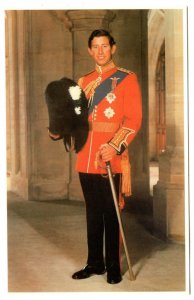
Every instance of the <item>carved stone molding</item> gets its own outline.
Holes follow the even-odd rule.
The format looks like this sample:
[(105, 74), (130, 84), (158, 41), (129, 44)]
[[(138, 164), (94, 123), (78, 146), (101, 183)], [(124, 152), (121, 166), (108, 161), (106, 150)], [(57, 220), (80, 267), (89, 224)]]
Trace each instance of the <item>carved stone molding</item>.
[(55, 18), (61, 23), (64, 24), (67, 29), (70, 30), (72, 29), (72, 23), (68, 18), (66, 14), (67, 11), (65, 10), (54, 10), (50, 11), (50, 14)]
[(165, 15), (165, 10), (159, 9), (151, 9), (150, 11), (149, 9), (148, 16), (148, 26), (150, 26), (150, 24), (154, 23), (155, 19), (157, 23), (158, 18), (159, 19), (164, 19)]
[(72, 25), (71, 29), (72, 31), (91, 30), (98, 28), (108, 29), (109, 27), (110, 22), (114, 21), (115, 15), (111, 10), (68, 10), (70, 11), (66, 11), (66, 15), (69, 21)]

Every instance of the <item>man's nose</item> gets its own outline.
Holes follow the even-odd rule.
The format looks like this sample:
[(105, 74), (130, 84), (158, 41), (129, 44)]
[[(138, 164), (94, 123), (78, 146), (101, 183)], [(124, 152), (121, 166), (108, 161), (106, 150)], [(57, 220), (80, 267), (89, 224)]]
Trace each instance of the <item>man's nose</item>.
[(101, 54), (103, 53), (103, 48), (101, 47), (98, 48), (98, 53)]

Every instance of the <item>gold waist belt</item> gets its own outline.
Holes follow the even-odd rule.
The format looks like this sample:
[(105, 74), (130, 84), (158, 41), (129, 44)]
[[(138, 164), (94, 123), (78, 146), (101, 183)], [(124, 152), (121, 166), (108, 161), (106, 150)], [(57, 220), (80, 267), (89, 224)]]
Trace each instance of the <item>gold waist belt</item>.
[(90, 131), (99, 132), (115, 132), (119, 127), (119, 123), (107, 122), (89, 122), (89, 129)]

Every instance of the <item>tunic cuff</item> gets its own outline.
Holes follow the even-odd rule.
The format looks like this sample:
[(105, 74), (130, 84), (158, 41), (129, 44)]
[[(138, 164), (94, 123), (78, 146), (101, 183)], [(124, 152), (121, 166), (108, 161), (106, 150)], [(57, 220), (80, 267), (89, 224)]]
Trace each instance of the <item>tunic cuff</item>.
[[(127, 147), (127, 145), (123, 144), (122, 143), (120, 151), (117, 151), (117, 155), (121, 155), (125, 150)], [(108, 143), (112, 148), (112, 146), (108, 141)], [(113, 148), (116, 150), (114, 147)]]
[[(128, 145), (127, 140), (128, 136), (136, 132), (132, 129), (123, 127), (116, 132), (114, 136), (108, 143), (111, 146), (119, 153), (121, 154), (125, 149)], [(123, 147), (125, 147), (124, 149), (123, 151)]]

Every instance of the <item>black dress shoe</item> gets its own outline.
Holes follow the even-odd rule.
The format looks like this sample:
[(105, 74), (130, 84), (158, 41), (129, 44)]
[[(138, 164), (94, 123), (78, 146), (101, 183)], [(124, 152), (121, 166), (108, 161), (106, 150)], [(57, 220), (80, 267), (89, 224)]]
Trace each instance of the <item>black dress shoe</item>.
[(88, 265), (85, 266), (87, 267), (85, 267), (81, 270), (73, 274), (72, 277), (74, 279), (84, 279), (88, 278), (93, 275), (101, 275), (105, 273), (106, 271), (104, 267), (96, 267)]
[(120, 272), (109, 271), (107, 274), (107, 282), (110, 284), (116, 284), (122, 281), (122, 277), (120, 273)]
[(122, 279), (122, 278), (120, 270), (120, 265), (117, 263), (114, 262), (108, 266), (107, 269), (107, 282), (110, 284), (115, 284), (119, 283)]

